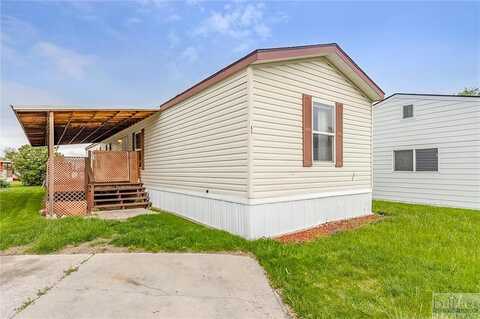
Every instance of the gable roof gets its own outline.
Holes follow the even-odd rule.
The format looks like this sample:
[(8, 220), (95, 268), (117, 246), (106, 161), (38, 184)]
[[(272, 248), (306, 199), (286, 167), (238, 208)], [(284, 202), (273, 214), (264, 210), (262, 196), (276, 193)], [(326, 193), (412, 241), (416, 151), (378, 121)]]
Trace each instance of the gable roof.
[(255, 50), (196, 84), (167, 101), (160, 105), (161, 110), (167, 109), (212, 86), (233, 74), (247, 67), (252, 64), (257, 64), (278, 61), (294, 59), (313, 57), (325, 56), (373, 101), (383, 99), (384, 93), (381, 89), (335, 42), (328, 44), (323, 44), (289, 47), (285, 47), (262, 49)]

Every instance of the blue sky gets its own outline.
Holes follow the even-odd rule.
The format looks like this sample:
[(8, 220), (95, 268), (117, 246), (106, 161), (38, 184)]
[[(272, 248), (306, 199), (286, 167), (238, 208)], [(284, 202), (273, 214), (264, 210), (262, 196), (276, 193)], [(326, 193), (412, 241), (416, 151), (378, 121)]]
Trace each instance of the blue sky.
[(10, 145), (17, 146), (27, 142), (8, 105), (13, 104), (64, 104), (84, 106), (100, 105), (117, 106), (148, 106), (157, 105), (198, 81), (256, 48), (337, 42), (387, 94), (399, 92), (455, 93), (465, 87), (480, 87), (480, 2), (319, 2), (251, 2), (247, 1), (225, 2), (210, 2), (194, 0), (178, 2), (140, 0), (136, 1), (64, 1), (52, 2), (1, 1), (1, 108), (2, 114), (0, 148)]

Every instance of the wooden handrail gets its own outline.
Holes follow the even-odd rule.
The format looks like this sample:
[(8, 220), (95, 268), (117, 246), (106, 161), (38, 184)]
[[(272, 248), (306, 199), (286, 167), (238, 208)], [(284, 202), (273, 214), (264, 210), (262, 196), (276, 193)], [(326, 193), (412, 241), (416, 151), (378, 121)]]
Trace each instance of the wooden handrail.
[(90, 153), (89, 151), (88, 157), (85, 158), (85, 194), (87, 205), (87, 214), (90, 214), (93, 208), (93, 203), (94, 197), (93, 190), (94, 192), (93, 185), (94, 180), (91, 166), (91, 162)]
[(94, 179), (91, 165), (91, 161), (90, 157), (87, 157), (85, 160), (85, 168), (86, 172), (85, 173), (85, 177), (86, 183), (87, 185), (94, 182)]

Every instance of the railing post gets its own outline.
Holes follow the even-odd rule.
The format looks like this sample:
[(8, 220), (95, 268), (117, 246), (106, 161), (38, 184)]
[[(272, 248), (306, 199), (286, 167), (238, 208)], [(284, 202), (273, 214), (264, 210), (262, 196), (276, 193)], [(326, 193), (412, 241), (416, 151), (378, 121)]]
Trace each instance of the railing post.
[(88, 165), (90, 176), (90, 182), (94, 183), (95, 181), (94, 167), (93, 163), (94, 161), (92, 153), (93, 151), (88, 150), (88, 155), (89, 167)]
[(89, 177), (89, 158), (87, 157), (84, 159), (85, 163), (84, 171), (85, 181), (85, 197), (87, 208), (87, 214), (90, 214), (91, 208), (90, 210), (90, 206), (89, 191), (90, 193), (89, 184), (90, 184)]
[(47, 136), (48, 144), (48, 198), (49, 202), (48, 209), (48, 214), (53, 216), (54, 212), (54, 176), (55, 166), (54, 159), (55, 155), (54, 150), (54, 112), (50, 111), (48, 114), (48, 138)]
[(128, 171), (128, 180), (131, 182), (135, 182), (133, 181), (132, 180), (132, 175), (131, 158), (130, 153), (127, 151), (125, 151), (127, 155)]

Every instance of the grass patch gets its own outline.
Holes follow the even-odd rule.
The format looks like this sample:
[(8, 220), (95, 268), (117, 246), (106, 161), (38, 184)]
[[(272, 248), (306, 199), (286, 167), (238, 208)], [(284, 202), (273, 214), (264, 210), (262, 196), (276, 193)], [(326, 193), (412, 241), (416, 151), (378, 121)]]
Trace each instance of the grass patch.
[(223, 231), (208, 228), (183, 219), (171, 214), (165, 214), (137, 216), (125, 222), (119, 223), (113, 226), (115, 237), (110, 244), (118, 246), (123, 246), (135, 248), (141, 248), (152, 252), (165, 251), (184, 251), (195, 252), (208, 251), (212, 252), (227, 251), (245, 250), (247, 242), (243, 239)]
[(253, 253), (265, 269), (273, 286), (280, 290), (283, 298), (301, 318), (355, 318), (368, 317), (391, 318), (430, 318), (432, 292), (480, 292), (480, 212), (468, 210), (402, 204), (376, 201), (373, 211), (382, 212), (387, 217), (379, 222), (367, 225), (356, 230), (343, 232), (302, 244), (282, 244), (276, 241), (267, 239), (248, 241), (225, 232), (207, 228), (170, 214), (146, 215), (133, 218), (123, 222), (75, 218), (67, 218), (56, 220), (45, 220), (37, 214), (43, 194), (41, 188), (16, 186), (0, 191), (0, 249), (21, 245), (29, 245), (30, 252), (41, 253), (54, 252), (68, 245), (74, 245), (93, 240), (101, 240), (117, 246), (150, 251), (180, 251), (203, 252), (238, 251)]

